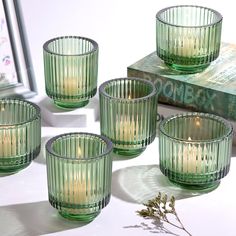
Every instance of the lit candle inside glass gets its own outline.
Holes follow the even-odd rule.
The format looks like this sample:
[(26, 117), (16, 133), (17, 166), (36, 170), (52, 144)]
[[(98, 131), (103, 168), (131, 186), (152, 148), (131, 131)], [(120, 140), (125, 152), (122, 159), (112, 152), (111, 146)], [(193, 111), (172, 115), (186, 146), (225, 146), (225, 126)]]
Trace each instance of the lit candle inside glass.
[(76, 108), (83, 107), (88, 104), (90, 98), (96, 94), (97, 88), (98, 55), (98, 44), (93, 40), (88, 38), (77, 36), (64, 36), (51, 39), (44, 43), (43, 48), (44, 60), (44, 64), (45, 86), (47, 95), (54, 100), (54, 102), (57, 106), (65, 108)]
[[(77, 77), (79, 77), (78, 72), (78, 68), (75, 66), (68, 66), (64, 68), (64, 72), (63, 76), (64, 76), (63, 80), (58, 83), (59, 87), (59, 92), (60, 90), (62, 94), (67, 95), (74, 96), (78, 95), (79, 91), (79, 83), (81, 80)], [(70, 52), (67, 53), (70, 54)], [(71, 62), (72, 64), (74, 63), (72, 62)]]
[(160, 127), (159, 149), (160, 151), (160, 170), (172, 181), (178, 183), (186, 187), (195, 188), (206, 188), (214, 186), (217, 184), (219, 179), (224, 177), (227, 173), (231, 154), (232, 134), (232, 126), (227, 121), (220, 117), (212, 114), (192, 112), (194, 113), (186, 113), (173, 116), (167, 118), (161, 122)]
[(17, 145), (16, 140), (16, 130), (12, 129), (7, 129), (7, 126), (6, 129), (1, 131), (0, 142), (0, 157), (5, 157), (16, 156)]
[(131, 121), (130, 118), (127, 116), (122, 116), (118, 117), (117, 115), (116, 130), (116, 131), (119, 136), (120, 140), (125, 141), (130, 141), (135, 139), (137, 134), (139, 133), (139, 127), (137, 122), (135, 123), (136, 122), (132, 119)]
[(63, 217), (76, 220), (88, 222), (95, 218), (100, 213), (101, 209), (107, 205), (109, 201), (111, 188), (112, 160), (110, 153), (112, 152), (112, 143), (105, 137), (89, 133), (77, 133), (73, 132), (57, 136), (49, 140), (46, 145), (47, 172), (49, 199), (52, 206), (59, 210), (59, 212)]
[(64, 189), (65, 193), (64, 197), (65, 196), (69, 202), (73, 202), (73, 204), (84, 204), (90, 201), (91, 199), (91, 186), (90, 181), (88, 178), (87, 181), (84, 175), (82, 179), (78, 179), (76, 175), (73, 176), (71, 176), (69, 180), (66, 180), (67, 184), (66, 183)]
[(182, 46), (180, 51), (182, 56), (191, 57), (191, 56), (195, 56), (199, 55), (200, 50), (199, 47), (199, 43), (200, 45), (199, 39), (195, 39), (192, 35), (192, 37), (186, 38), (187, 39), (183, 41), (183, 46)]
[(78, 94), (78, 80), (79, 79), (71, 77), (73, 78), (68, 78), (64, 79), (63, 84), (61, 90), (63, 94), (67, 95), (74, 96)]
[[(139, 132), (139, 129), (138, 122), (135, 122), (134, 117), (131, 118), (127, 115), (120, 115), (122, 116), (117, 115), (116, 120), (116, 131), (117, 135), (119, 135), (120, 140), (125, 141), (131, 141), (135, 140), (136, 137)], [(128, 99), (131, 99), (131, 97), (129, 94)]]
[[(176, 32), (176, 38), (174, 45), (176, 45), (177, 49), (178, 50), (174, 49), (175, 54), (177, 53), (178, 56), (182, 56), (186, 57), (197, 56), (201, 53), (201, 43), (202, 39), (200, 38), (198, 33), (195, 31), (183, 29), (182, 31), (177, 33)], [(180, 41), (176, 39), (183, 38), (182, 39), (181, 41)], [(180, 34), (181, 33), (181, 36)]]
[[(89, 178), (90, 173), (86, 173), (86, 171), (81, 168), (80, 167), (80, 171), (84, 171), (82, 172), (84, 173), (76, 172), (72, 174), (68, 176), (70, 177), (65, 181), (64, 192), (65, 190), (65, 195), (68, 199), (69, 202), (73, 202), (73, 204), (84, 204), (90, 201), (91, 199), (91, 187), (90, 176)], [(77, 154), (76, 158), (79, 159), (83, 159), (83, 153), (80, 147), (77, 147), (77, 151), (76, 152)]]
[[(203, 151), (201, 147), (197, 147), (194, 145), (188, 144), (188, 145), (183, 147), (183, 151), (179, 150), (179, 156), (182, 160), (182, 171), (185, 173), (197, 173), (201, 172), (202, 160)], [(189, 136), (188, 141), (191, 141), (191, 137), (190, 138)]]

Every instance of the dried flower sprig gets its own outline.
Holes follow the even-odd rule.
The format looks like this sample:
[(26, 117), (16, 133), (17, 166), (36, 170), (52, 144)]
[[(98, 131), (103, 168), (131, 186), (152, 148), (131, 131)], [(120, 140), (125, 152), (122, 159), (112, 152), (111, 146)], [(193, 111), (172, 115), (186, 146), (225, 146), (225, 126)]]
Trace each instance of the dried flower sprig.
[[(183, 230), (190, 236), (191, 236), (190, 232), (187, 231), (177, 214), (175, 207), (175, 197), (173, 196), (172, 195), (168, 201), (168, 197), (165, 193), (163, 195), (159, 192), (158, 196), (153, 199), (149, 200), (147, 203), (143, 204), (146, 208), (139, 211), (137, 211), (138, 215), (139, 215), (145, 218), (153, 219), (159, 222), (165, 222), (179, 229)], [(178, 222), (178, 224), (171, 222), (168, 218), (169, 213), (170, 214), (174, 215), (176, 219)]]

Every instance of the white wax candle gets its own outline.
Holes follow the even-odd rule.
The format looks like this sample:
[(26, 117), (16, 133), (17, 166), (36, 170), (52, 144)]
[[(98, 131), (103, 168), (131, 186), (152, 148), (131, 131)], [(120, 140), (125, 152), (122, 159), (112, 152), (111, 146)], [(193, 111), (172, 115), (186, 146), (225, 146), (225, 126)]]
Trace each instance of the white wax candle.
[(138, 122), (134, 123), (136, 122), (132, 119), (131, 121), (128, 116), (122, 116), (118, 117), (117, 115), (116, 122), (116, 130), (117, 136), (119, 133), (120, 140), (123, 141), (134, 141), (139, 133), (139, 129)]
[(10, 129), (5, 129), (1, 131), (0, 136), (0, 157), (7, 157), (16, 156), (17, 145), (16, 140), (16, 130), (12, 129), (8, 128)]
[(189, 38), (185, 38), (187, 39), (183, 41), (183, 46), (182, 46), (180, 51), (182, 56), (190, 57), (193, 56), (197, 56), (199, 53), (199, 39)]
[(75, 204), (84, 204), (89, 203), (92, 197), (91, 194), (91, 184), (89, 178), (87, 181), (85, 178), (80, 180), (78, 179), (80, 176), (77, 178), (76, 174), (75, 176), (71, 176), (70, 179), (66, 180), (66, 183), (64, 187), (64, 193), (65, 197), (67, 200), (68, 201)]
[(78, 94), (79, 90), (78, 85), (78, 80), (79, 79), (71, 77), (73, 78), (65, 78), (60, 88), (60, 90), (62, 94), (74, 96)]
[[(64, 186), (65, 196), (68, 200), (69, 202), (73, 202), (75, 204), (84, 204), (90, 201), (91, 197), (91, 186), (90, 179), (88, 175), (88, 173), (82, 173), (74, 172), (74, 174), (70, 175), (66, 181)], [(75, 151), (76, 159), (83, 159), (83, 152), (79, 146), (78, 145)], [(80, 168), (81, 170), (84, 169), (85, 171), (85, 168)]]
[[(179, 150), (178, 160), (180, 161), (179, 166), (182, 166), (183, 170), (182, 168), (183, 173), (200, 173), (203, 162), (202, 157), (203, 159), (204, 151), (200, 146), (198, 147), (197, 147), (194, 145), (189, 144), (189, 145), (183, 147), (183, 151), (181, 150)], [(190, 136), (187, 140), (191, 140)]]
[[(201, 49), (200, 47), (201, 45), (201, 40), (199, 34), (196, 32), (186, 30), (182, 30), (184, 31), (180, 32), (174, 36), (172, 36), (176, 39), (173, 41), (178, 42), (177, 49), (177, 55), (180, 56), (189, 57), (198, 56)], [(176, 49), (175, 50), (176, 52)]]
[[(124, 115), (118, 116), (117, 114), (116, 119), (116, 134), (119, 135), (119, 139), (122, 141), (134, 141), (139, 133), (139, 129), (138, 122), (135, 122), (134, 117), (131, 118), (127, 115), (128, 116)], [(131, 95), (129, 93), (128, 97), (129, 101), (131, 99)]]

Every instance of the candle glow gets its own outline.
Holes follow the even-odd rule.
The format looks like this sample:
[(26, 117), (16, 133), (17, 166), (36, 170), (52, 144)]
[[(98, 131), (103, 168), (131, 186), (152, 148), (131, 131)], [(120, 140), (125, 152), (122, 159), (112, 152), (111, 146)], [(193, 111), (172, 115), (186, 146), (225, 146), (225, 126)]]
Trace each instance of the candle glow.
[[(182, 159), (182, 171), (185, 173), (200, 173), (203, 160), (202, 162), (202, 157), (203, 151), (201, 147), (197, 147), (194, 145), (189, 144), (183, 147), (183, 152), (179, 151), (179, 158)], [(191, 137), (190, 138), (189, 136), (188, 141), (191, 141)]]
[(125, 116), (117, 116), (116, 121), (116, 133), (120, 139), (120, 140), (125, 141), (133, 141), (136, 139), (139, 132), (139, 128), (138, 123), (137, 121), (136, 123), (134, 119), (129, 120), (131, 119), (129, 117), (124, 115)]
[(91, 192), (91, 184), (89, 179), (86, 179), (84, 175), (83, 177), (85, 178), (79, 179), (75, 174), (74, 176), (72, 176), (67, 180), (64, 186), (64, 193), (65, 191), (64, 197), (66, 197), (65, 201), (73, 202), (73, 204), (84, 204), (90, 201), (92, 197)]
[(12, 129), (7, 129), (7, 126), (6, 129), (5, 129), (1, 131), (0, 142), (0, 157), (7, 157), (16, 156), (17, 151), (16, 134), (16, 130)]
[(174, 46), (175, 45), (176, 45), (174, 50), (173, 53), (179, 56), (189, 57), (193, 56), (197, 56), (201, 54), (202, 54), (201, 50), (201, 42), (202, 40), (198, 33), (194, 31), (190, 30), (183, 29), (182, 32), (174, 33), (175, 37), (172, 37), (176, 39), (172, 42)]
[(63, 84), (60, 86), (60, 90), (64, 95), (75, 96), (77, 95), (79, 90), (78, 85), (78, 80), (79, 79), (71, 77), (73, 78), (67, 78), (63, 80)]

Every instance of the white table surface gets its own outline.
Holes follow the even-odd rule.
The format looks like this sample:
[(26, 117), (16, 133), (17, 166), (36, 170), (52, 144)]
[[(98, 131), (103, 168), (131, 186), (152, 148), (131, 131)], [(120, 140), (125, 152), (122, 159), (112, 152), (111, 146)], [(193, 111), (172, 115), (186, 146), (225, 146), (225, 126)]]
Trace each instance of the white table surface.
[[(147, 148), (140, 156), (131, 159), (114, 157), (113, 166), (111, 200), (107, 207), (104, 208), (94, 221), (86, 224), (67, 220), (58, 215), (57, 210), (49, 205), (47, 193), (47, 182), (44, 147), (45, 143), (52, 136), (66, 132), (85, 131), (100, 134), (99, 122), (97, 121), (84, 128), (68, 128), (48, 127), (43, 121), (42, 134), (42, 149), (40, 154), (32, 163), (29, 167), (13, 175), (0, 177), (1, 194), (0, 195), (0, 235), (16, 236), (47, 235), (88, 235), (92, 236), (125, 235), (153, 235), (153, 232), (159, 232), (161, 236), (167, 234), (161, 233), (155, 225), (150, 221), (137, 216), (136, 211), (142, 208), (141, 202), (153, 197), (160, 191), (176, 197), (176, 208), (179, 215), (187, 229), (194, 235), (208, 236), (209, 235), (217, 236), (224, 235), (230, 236), (236, 235), (236, 219), (235, 215), (236, 205), (236, 189), (235, 185), (236, 179), (236, 151), (234, 146), (230, 171), (215, 190), (208, 192), (185, 190), (178, 187), (169, 182), (167, 178), (160, 172), (158, 165), (158, 138), (151, 144)], [(167, 229), (180, 235), (187, 235), (166, 224)], [(167, 109), (160, 106), (159, 112), (163, 114)]]
[[(195, 191), (186, 191), (171, 184), (160, 172), (158, 165), (158, 138), (138, 157), (131, 159), (113, 159), (112, 193), (110, 203), (93, 222), (86, 224), (68, 221), (59, 216), (54, 208), (48, 203), (44, 145), (47, 139), (55, 135), (72, 131), (83, 131), (99, 133), (99, 121), (95, 121), (84, 128), (76, 128), (50, 127), (44, 122), (42, 129), (42, 151), (29, 167), (13, 175), (0, 177), (0, 236), (19, 236), (52, 235), (101, 236), (154, 235), (159, 231), (151, 221), (144, 220), (134, 212), (142, 208), (140, 202), (156, 195), (159, 191), (175, 195), (177, 199), (176, 206), (177, 211), (185, 226), (193, 235), (202, 236), (236, 236), (236, 151), (234, 147), (230, 171), (228, 175), (222, 180), (218, 188), (213, 191), (206, 193)], [(167, 6), (179, 4), (196, 4), (211, 7), (221, 12), (224, 18), (223, 23), (222, 41), (236, 43), (235, 16), (235, 1), (227, 0), (222, 1), (208, 0), (169, 0), (163, 1), (151, 0), (147, 1), (125, 0), (28, 0), (21, 0), (22, 6), (39, 94), (41, 96), (45, 94), (44, 84), (42, 46), (45, 41), (56, 36), (67, 35), (80, 35), (92, 38), (98, 42), (100, 47), (98, 85), (106, 80), (126, 75), (126, 67), (155, 50), (155, 15), (157, 11)], [(187, 235), (182, 232), (169, 227), (172, 232), (181, 235)], [(163, 232), (159, 235), (168, 235)]]

